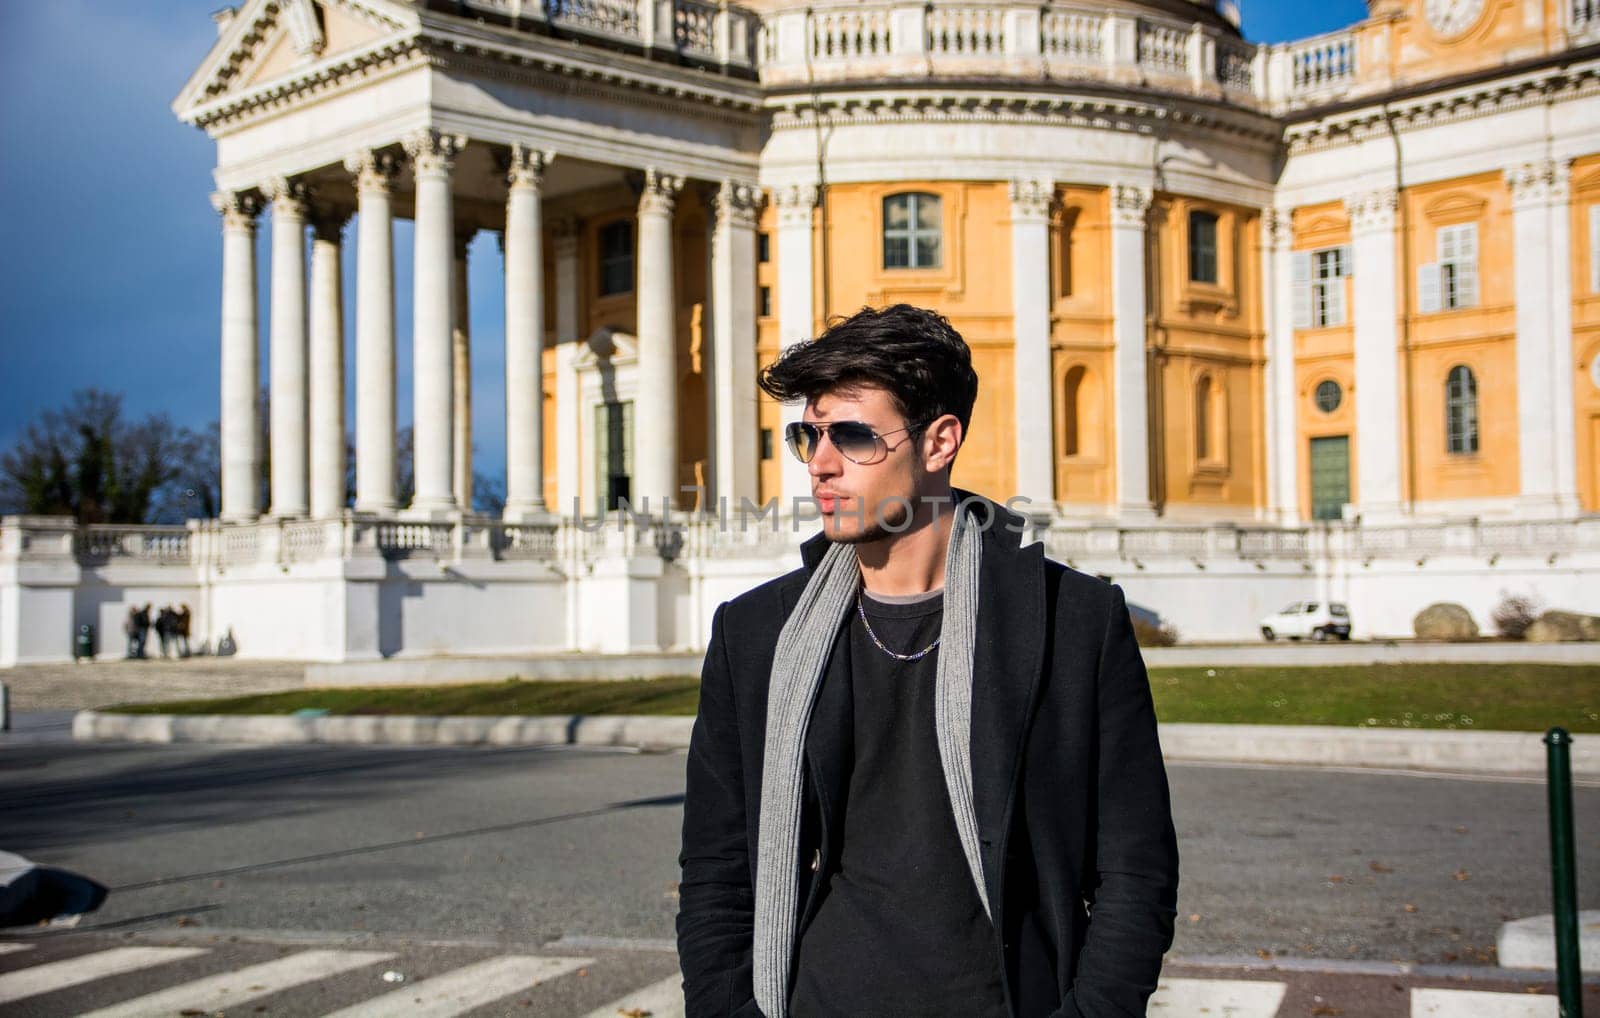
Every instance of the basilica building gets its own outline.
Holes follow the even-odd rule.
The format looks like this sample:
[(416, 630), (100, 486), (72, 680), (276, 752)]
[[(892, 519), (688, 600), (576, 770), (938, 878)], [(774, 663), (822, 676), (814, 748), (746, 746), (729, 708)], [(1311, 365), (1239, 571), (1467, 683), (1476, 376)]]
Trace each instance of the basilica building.
[[(782, 425), (799, 413), (759, 394), (757, 369), (840, 314), (902, 301), (940, 310), (971, 343), (982, 385), (956, 484), (1023, 501), (1049, 555), (1119, 583), (1188, 639), (1257, 638), (1259, 618), (1291, 601), (1347, 602), (1358, 636), (1409, 636), (1413, 613), (1439, 599), (1463, 602), (1487, 630), (1491, 606), (1508, 593), (1575, 610), (1600, 610), (1600, 10), (1597, 0), (1372, 0), (1365, 20), (1329, 35), (1264, 46), (1244, 39), (1233, 3), (1190, 0), (1018, 3), (641, 0), (249, 0), (215, 15), (219, 38), (173, 104), (176, 115), (214, 138), (220, 235), (222, 518), (175, 533), (58, 536), (71, 618), (99, 621), (164, 584), (189, 592), (209, 633), (233, 629), (245, 654), (337, 661), (459, 653), (694, 652), (718, 601), (797, 564), (794, 499), (809, 494), (806, 471), (782, 449)], [(473, 455), (470, 318), (503, 314), (506, 505), (497, 518), (471, 512)], [(484, 231), (498, 238), (504, 311), (473, 306), (466, 244)], [(397, 402), (412, 418), (411, 484), (397, 477)], [(409, 316), (410, 391), (398, 389), (397, 321)], [(394, 258), (398, 219), (412, 220), (412, 259)], [(343, 302), (344, 245), (353, 245), (354, 301)], [(409, 274), (410, 308), (396, 308), (396, 274)], [(26, 624), (0, 650), (25, 660)], [(270, 260), (270, 286), (257, 293), (257, 259)], [(775, 507), (754, 525), (739, 507)], [(648, 500), (653, 520), (622, 514)]]

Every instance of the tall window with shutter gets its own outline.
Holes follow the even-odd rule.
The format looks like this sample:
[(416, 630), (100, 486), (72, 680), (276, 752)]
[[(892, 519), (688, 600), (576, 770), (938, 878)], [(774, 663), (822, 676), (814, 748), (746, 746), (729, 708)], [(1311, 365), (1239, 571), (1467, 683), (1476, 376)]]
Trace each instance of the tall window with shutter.
[(1439, 228), (1436, 234), (1437, 261), (1418, 267), (1419, 299), (1421, 312), (1428, 313), (1477, 306), (1479, 302), (1478, 281), (1478, 242), (1477, 223), (1466, 223)]
[(1477, 383), (1474, 372), (1467, 365), (1455, 365), (1448, 373), (1446, 386), (1447, 452), (1451, 454), (1469, 454), (1479, 452), (1478, 419), (1479, 415)]
[(1294, 327), (1298, 329), (1320, 328), (1343, 325), (1348, 322), (1348, 307), (1344, 280), (1353, 276), (1352, 250), (1348, 244), (1311, 251), (1297, 252), (1293, 255), (1294, 309)]
[(1589, 232), (1589, 251), (1590, 289), (1592, 293), (1600, 294), (1600, 203), (1590, 205), (1588, 218)]

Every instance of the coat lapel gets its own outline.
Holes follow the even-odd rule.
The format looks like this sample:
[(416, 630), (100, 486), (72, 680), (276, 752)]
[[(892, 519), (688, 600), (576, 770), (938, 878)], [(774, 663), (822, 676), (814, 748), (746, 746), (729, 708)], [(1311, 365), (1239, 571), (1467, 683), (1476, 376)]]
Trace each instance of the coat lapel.
[(1000, 879), (1023, 742), (1037, 695), (1044, 650), (1046, 615), (1042, 545), (1019, 547), (1019, 534), (1007, 530), (1006, 520), (1021, 521), (990, 503), (990, 508), (1001, 514), (985, 531), (980, 576), (980, 601), (974, 657), (970, 753), (973, 778), (973, 795), (990, 901), (997, 914), (1003, 897)]

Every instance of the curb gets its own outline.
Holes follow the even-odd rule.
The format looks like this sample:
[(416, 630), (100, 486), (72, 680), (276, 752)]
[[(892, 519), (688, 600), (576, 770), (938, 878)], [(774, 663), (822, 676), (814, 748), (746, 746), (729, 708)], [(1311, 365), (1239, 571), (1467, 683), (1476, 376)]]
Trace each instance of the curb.
[(577, 715), (482, 717), (366, 716), (235, 716), (121, 715), (82, 710), (73, 718), (72, 733), (75, 741), (126, 741), (152, 743), (341, 744), (372, 745), (572, 745), (653, 748), (686, 748), (694, 717), (594, 716)]
[[(484, 717), (122, 715), (85, 710), (73, 717), (72, 734), (76, 741), (191, 742), (266, 744), (443, 745), (576, 745), (670, 749), (687, 748), (694, 721), (692, 717), (576, 715)], [(1164, 758), (1173, 761), (1412, 769), (1484, 774), (1543, 773), (1547, 763), (1541, 733), (1354, 729), (1328, 726), (1263, 726), (1172, 723), (1158, 725)], [(1600, 740), (1580, 739), (1573, 745), (1572, 770), (1576, 777), (1600, 777)]]

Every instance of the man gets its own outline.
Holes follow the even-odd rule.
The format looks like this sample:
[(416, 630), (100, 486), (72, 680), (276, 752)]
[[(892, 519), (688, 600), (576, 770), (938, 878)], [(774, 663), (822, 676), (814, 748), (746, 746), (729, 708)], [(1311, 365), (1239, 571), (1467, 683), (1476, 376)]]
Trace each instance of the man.
[(824, 531), (802, 547), (804, 567), (720, 606), (714, 619), (688, 758), (678, 933), (688, 1016), (912, 1016), (1108, 1018), (1143, 1015), (1173, 933), (1178, 856), (1148, 683), (1120, 590), (1044, 559), (1039, 546), (1020, 547), (1023, 520), (992, 502), (950, 489), (950, 471), (968, 427), (978, 385), (967, 345), (942, 317), (900, 304), (861, 312), (787, 353), (762, 373), (761, 388), (780, 401), (805, 400), (803, 419), (786, 430), (791, 450), (807, 464)]

